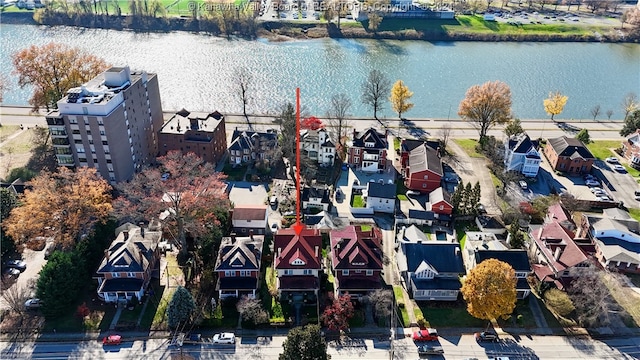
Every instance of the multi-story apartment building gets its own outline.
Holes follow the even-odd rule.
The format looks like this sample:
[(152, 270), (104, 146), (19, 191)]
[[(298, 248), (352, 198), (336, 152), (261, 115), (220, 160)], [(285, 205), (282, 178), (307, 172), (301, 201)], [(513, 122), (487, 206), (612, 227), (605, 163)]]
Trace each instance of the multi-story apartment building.
[(190, 152), (195, 154), (204, 161), (215, 165), (221, 160), (225, 153), (227, 148), (225, 123), (223, 115), (216, 111), (211, 114), (190, 112), (183, 109), (174, 114), (162, 127), (158, 134), (159, 142), (159, 155), (164, 156), (170, 151), (179, 151), (185, 154)]
[(128, 66), (123, 67), (112, 67), (80, 87), (70, 89), (65, 97), (58, 101), (58, 110), (50, 112), (46, 117), (55, 152), (59, 165), (71, 167), (87, 166), (96, 168), (102, 177), (113, 183), (128, 180), (145, 165), (153, 162), (158, 152), (158, 144), (157, 131), (162, 127), (163, 117), (157, 75), (144, 72), (131, 72)]
[(353, 167), (366, 172), (377, 172), (387, 170), (387, 150), (388, 146), (386, 133), (380, 133), (372, 127), (361, 132), (353, 131), (353, 137), (349, 146), (347, 162)]

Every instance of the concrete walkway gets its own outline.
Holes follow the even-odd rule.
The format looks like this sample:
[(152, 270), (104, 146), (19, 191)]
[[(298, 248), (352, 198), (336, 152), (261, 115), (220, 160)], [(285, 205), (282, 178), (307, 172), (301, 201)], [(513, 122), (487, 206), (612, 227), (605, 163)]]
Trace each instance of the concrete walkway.
[(109, 327), (109, 330), (114, 330), (119, 320), (119, 318), (121, 315), (124, 306), (122, 306), (118, 305), (117, 310), (115, 314)]
[(529, 300), (529, 305), (538, 329), (546, 334), (548, 333), (549, 335), (553, 333), (549, 327), (547, 322), (541, 309), (539, 305), (538, 299), (531, 293), (528, 298)]

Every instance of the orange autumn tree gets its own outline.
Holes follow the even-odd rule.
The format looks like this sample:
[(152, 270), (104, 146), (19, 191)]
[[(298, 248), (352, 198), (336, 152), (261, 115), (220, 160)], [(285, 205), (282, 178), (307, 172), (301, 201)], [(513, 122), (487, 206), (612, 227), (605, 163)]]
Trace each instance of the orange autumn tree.
[(488, 82), (481, 85), (475, 85), (468, 89), (464, 99), (460, 102), (458, 114), (465, 121), (471, 123), (474, 127), (478, 129), (480, 137), (480, 143), (484, 144), (487, 133), (495, 125), (507, 123), (511, 118), (511, 92), (508, 85), (500, 81)]
[(107, 63), (102, 59), (78, 49), (64, 44), (53, 43), (40, 46), (33, 45), (14, 54), (12, 58), (15, 69), (14, 73), (18, 76), (18, 83), (21, 88), (30, 85), (35, 89), (29, 102), (35, 111), (42, 107), (51, 108), (57, 108), (56, 102), (64, 97), (67, 91), (72, 88), (77, 87), (90, 80), (108, 68)]
[(192, 152), (185, 155), (178, 151), (170, 151), (167, 155), (157, 159), (158, 166), (146, 168), (136, 174), (130, 182), (119, 184), (118, 189), (121, 194), (114, 203), (117, 214), (132, 221), (147, 220), (154, 218), (162, 217), (169, 232), (175, 235), (179, 249), (183, 255), (187, 253), (186, 235), (188, 233), (197, 238), (210, 232), (213, 227), (217, 227), (221, 224), (216, 217), (215, 210), (222, 208), (228, 209), (230, 205), (226, 191), (226, 186), (223, 181), (226, 176), (215, 171), (212, 164), (205, 162)]
[(52, 236), (57, 244), (66, 249), (72, 248), (84, 234), (89, 234), (96, 223), (104, 221), (111, 214), (112, 208), (111, 186), (97, 173), (96, 168), (80, 167), (75, 172), (61, 166), (56, 173), (43, 172), (31, 181), (24, 194), (20, 199), (20, 205), (12, 210), (9, 217), (3, 223), (6, 232), (18, 243), (23, 243), (37, 236)]
[(461, 289), (464, 299), (467, 303), (467, 310), (469, 314), (476, 318), (491, 321), (500, 318), (506, 319), (513, 311), (515, 307), (517, 294), (516, 285), (517, 281), (514, 269), (507, 263), (494, 259), (487, 259), (482, 262), (473, 268), (466, 277)]

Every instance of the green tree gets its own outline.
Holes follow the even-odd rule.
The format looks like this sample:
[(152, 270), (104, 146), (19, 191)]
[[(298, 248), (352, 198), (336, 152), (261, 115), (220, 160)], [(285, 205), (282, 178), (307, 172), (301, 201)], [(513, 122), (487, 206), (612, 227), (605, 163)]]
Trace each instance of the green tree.
[(57, 318), (70, 312), (76, 302), (78, 295), (86, 283), (86, 279), (80, 274), (86, 274), (85, 260), (75, 252), (67, 252), (56, 251), (51, 256), (41, 271), (37, 283), (36, 296), (43, 302), (42, 313), (48, 318)]
[(465, 205), (464, 207), (464, 211), (463, 215), (468, 215), (472, 214), (473, 209), (474, 205), (472, 202), (473, 196), (473, 190), (471, 182), (470, 182), (465, 185), (465, 186), (463, 194), (463, 200)]
[(369, 13), (368, 18), (368, 29), (373, 32), (376, 33), (383, 19), (384, 18), (380, 15), (376, 13)]
[(587, 129), (581, 129), (576, 136), (576, 138), (586, 145), (592, 142), (590, 138), (590, 137), (589, 133)]
[(0, 222), (9, 217), (9, 213), (10, 213), (12, 209), (18, 205), (17, 197), (12, 191), (7, 188), (0, 188)]
[(301, 327), (297, 327), (290, 330), (283, 345), (283, 351), (279, 356), (279, 360), (330, 360), (331, 356), (327, 354), (327, 345), (321, 333), (321, 329), (319, 325), (312, 324)]
[(186, 288), (179, 286), (176, 290), (169, 304), (167, 312), (168, 326), (171, 328), (176, 328), (180, 325), (189, 321), (196, 308), (194, 300), (190, 292)]
[(480, 202), (481, 196), (481, 187), (479, 182), (476, 182), (476, 183), (473, 188), (471, 195), (470, 203), (472, 204), (473, 208), (473, 212), (475, 213), (477, 209), (477, 204), (481, 203)]
[(461, 214), (461, 210), (460, 206), (462, 205), (463, 201), (463, 192), (464, 188), (461, 183), (460, 185), (455, 188), (454, 192), (451, 197), (451, 203), (455, 213), (457, 214)]
[(480, 143), (484, 145), (488, 130), (498, 124), (503, 124), (509, 121), (511, 117), (511, 93), (508, 85), (500, 81), (488, 82), (481, 85), (475, 85), (468, 89), (464, 99), (460, 102), (458, 114), (465, 121), (470, 122), (478, 129), (480, 138)]
[(620, 132), (621, 136), (625, 137), (633, 133), (640, 128), (640, 110), (635, 110), (625, 117), (625, 122)]
[(413, 94), (409, 89), (403, 82), (402, 80), (398, 80), (391, 88), (391, 93), (390, 100), (392, 108), (399, 116), (399, 118), (402, 118), (402, 114), (408, 111), (415, 105), (409, 101)]
[(467, 304), (467, 311), (474, 317), (485, 320), (496, 320), (499, 318), (507, 319), (515, 308), (517, 295), (516, 286), (517, 281), (514, 269), (508, 264), (496, 259), (487, 259), (476, 266), (468, 273), (461, 288), (461, 292)]
[(519, 249), (523, 248), (525, 244), (525, 240), (524, 235), (519, 229), (519, 225), (517, 220), (515, 220), (509, 227), (509, 232), (510, 238), (509, 243), (511, 247), (515, 249)]
[(516, 118), (514, 119), (509, 121), (504, 130), (505, 134), (507, 137), (516, 136), (524, 133), (524, 129), (522, 127), (520, 119)]

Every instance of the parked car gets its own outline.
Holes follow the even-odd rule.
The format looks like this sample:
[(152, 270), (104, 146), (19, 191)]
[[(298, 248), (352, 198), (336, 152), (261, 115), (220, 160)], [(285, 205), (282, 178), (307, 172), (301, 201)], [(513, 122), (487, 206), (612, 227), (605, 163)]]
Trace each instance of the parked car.
[(271, 206), (273, 206), (277, 205), (278, 201), (277, 197), (274, 195), (270, 197), (270, 201), (269, 202)]
[(585, 184), (590, 187), (598, 187), (600, 186), (600, 182), (595, 180), (589, 180), (585, 181)]
[(617, 164), (619, 163), (619, 160), (615, 157), (609, 157), (604, 160), (608, 163)]
[(493, 331), (483, 331), (485, 332), (474, 333), (476, 341), (481, 342), (493, 342), (498, 341), (498, 334)]
[(39, 299), (35, 298), (31, 298), (31, 299), (26, 300), (25, 305), (24, 303), (25, 308), (30, 309), (36, 309), (41, 307), (41, 302)]
[(422, 356), (423, 355), (435, 355), (442, 354), (444, 353), (444, 349), (440, 346), (425, 345), (421, 345), (419, 346), (418, 347), (418, 354)]
[(49, 244), (45, 249), (44, 255), (44, 259), (47, 260), (48, 260), (51, 255), (56, 249), (54, 245), (55, 244)]
[(112, 334), (114, 335), (109, 335), (103, 338), (103, 345), (120, 345), (121, 343), (121, 336), (116, 334)]
[(412, 337), (414, 341), (436, 341), (438, 338), (437, 330), (433, 328), (428, 328), (426, 329), (418, 330), (413, 333)]
[(588, 180), (596, 180), (598, 179), (594, 176), (590, 174), (585, 174), (583, 177), (585, 181)]
[(603, 192), (605, 191), (600, 187), (592, 187), (590, 190), (592, 193)]
[(486, 214), (487, 213), (486, 209), (483, 204), (479, 203), (478, 203), (476, 207), (478, 212), (478, 213), (482, 214)]
[(526, 190), (528, 189), (528, 185), (524, 180), (520, 180), (522, 181), (519, 181), (519, 185), (522, 190)]
[(216, 333), (218, 334), (214, 334), (212, 341), (216, 344), (235, 344), (235, 335), (232, 333)]
[(3, 271), (3, 275), (10, 278), (15, 278), (19, 277), (21, 271), (15, 268), (8, 267)]
[(21, 272), (25, 271), (27, 266), (25, 262), (21, 260), (11, 260), (7, 262), (6, 266), (9, 267), (17, 269)]
[(406, 193), (407, 196), (413, 195), (411, 196), (418, 196), (422, 194), (418, 191), (412, 190), (408, 190)]
[(625, 170), (624, 166), (620, 165), (621, 164), (617, 164), (613, 166), (613, 169), (619, 172), (626, 172), (626, 168)]

